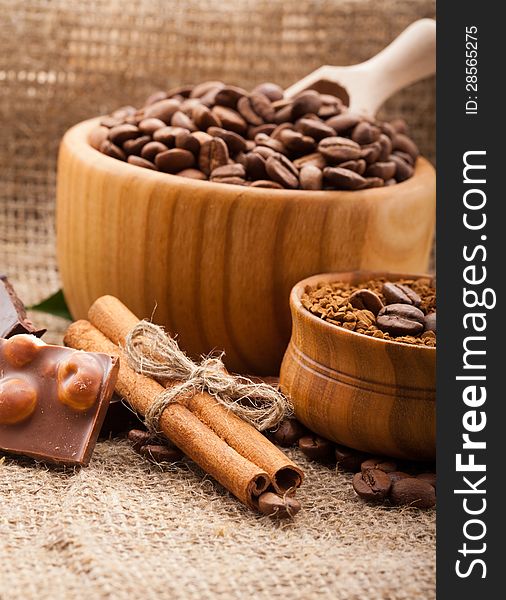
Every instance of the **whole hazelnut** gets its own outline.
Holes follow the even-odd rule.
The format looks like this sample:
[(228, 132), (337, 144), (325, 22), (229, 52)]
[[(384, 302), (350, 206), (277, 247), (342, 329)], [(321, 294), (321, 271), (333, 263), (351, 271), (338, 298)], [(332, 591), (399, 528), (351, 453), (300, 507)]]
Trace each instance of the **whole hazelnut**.
[(41, 346), (46, 346), (44, 342), (35, 336), (27, 334), (20, 334), (12, 337), (4, 342), (2, 349), (5, 359), (13, 366), (18, 367), (22, 367), (34, 360)]
[(58, 398), (64, 404), (78, 411), (84, 411), (90, 408), (96, 402), (102, 382), (103, 375), (103, 371), (97, 360), (92, 356), (83, 352), (76, 351), (58, 365), (57, 375), (58, 391)]
[(6, 378), (0, 381), (0, 425), (11, 425), (19, 423), (31, 416), (34, 411), (37, 404), (37, 390), (25, 380), (18, 378)]

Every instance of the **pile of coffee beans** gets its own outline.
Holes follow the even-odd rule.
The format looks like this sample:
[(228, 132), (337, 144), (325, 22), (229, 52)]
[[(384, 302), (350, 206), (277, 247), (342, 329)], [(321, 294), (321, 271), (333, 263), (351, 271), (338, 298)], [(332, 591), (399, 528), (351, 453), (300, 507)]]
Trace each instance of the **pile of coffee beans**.
[(400, 468), (396, 461), (382, 457), (377, 457), (342, 446), (309, 432), (300, 422), (293, 418), (284, 420), (270, 435), (273, 441), (284, 447), (296, 445), (309, 459), (330, 465), (337, 464), (337, 468), (342, 471), (354, 473), (352, 484), (354, 490), (359, 497), (370, 502), (387, 502), (396, 506), (410, 506), (420, 508), (433, 508), (436, 503), (436, 473), (431, 471), (427, 472), (406, 463)]
[(434, 279), (422, 278), (416, 280), (406, 279), (390, 282), (382, 278), (368, 281), (359, 285), (352, 285), (344, 282), (326, 283), (312, 287), (308, 286), (301, 298), (302, 305), (313, 314), (329, 322), (352, 331), (377, 338), (432, 347), (436, 346), (436, 292)]
[(405, 122), (398, 120), (389, 123), (364, 118), (351, 112), (338, 97), (308, 89), (292, 99), (285, 98), (283, 90), (273, 83), (261, 83), (250, 92), (218, 81), (196, 84), (153, 93), (141, 108), (126, 106), (101, 119), (100, 124), (91, 132), (89, 141), (92, 146), (107, 155), (134, 165), (194, 179), (262, 188), (318, 190), (357, 190), (395, 184), (411, 178), (419, 151), (408, 135)]

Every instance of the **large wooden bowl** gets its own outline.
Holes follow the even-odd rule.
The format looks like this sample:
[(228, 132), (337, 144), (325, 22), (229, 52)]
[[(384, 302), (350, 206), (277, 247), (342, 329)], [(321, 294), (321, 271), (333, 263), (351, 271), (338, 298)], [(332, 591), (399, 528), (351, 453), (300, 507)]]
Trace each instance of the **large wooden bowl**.
[(318, 275), (303, 280), (292, 289), (290, 300), (293, 322), (292, 336), (281, 367), (280, 382), (283, 391), (292, 398), (297, 418), (314, 432), (349, 447), (375, 454), (418, 460), (431, 460), (435, 458), (436, 414), (435, 391), (436, 349), (374, 338), (338, 327), (315, 316), (302, 306), (300, 299), (306, 287), (322, 283), (341, 281), (356, 284), (378, 277), (385, 277), (391, 281), (407, 278), (425, 277), (427, 275), (410, 275), (381, 272), (353, 272)]
[(74, 318), (84, 317), (90, 304), (102, 294), (115, 294), (140, 317), (151, 317), (179, 336), (180, 345), (194, 357), (216, 348), (226, 350), (228, 368), (235, 371), (263, 374), (276, 374), (290, 337), (291, 323), (288, 300), (291, 288), (299, 279), (324, 271), (367, 268), (416, 271), (426, 269), (433, 238), (435, 218), (435, 174), (432, 165), (420, 158), (413, 178), (395, 186), (355, 192), (314, 192), (261, 189), (197, 181), (140, 168), (99, 153), (88, 144), (88, 134), (98, 120), (89, 120), (67, 131), (61, 144), (58, 168), (57, 211), (58, 259), (66, 298)]

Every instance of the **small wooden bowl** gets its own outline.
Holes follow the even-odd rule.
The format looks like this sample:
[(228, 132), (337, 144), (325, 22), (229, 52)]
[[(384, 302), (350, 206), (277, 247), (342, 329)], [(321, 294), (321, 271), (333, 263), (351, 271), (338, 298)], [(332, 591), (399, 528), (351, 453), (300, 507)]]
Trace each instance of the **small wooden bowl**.
[(177, 334), (182, 348), (195, 358), (216, 348), (225, 350), (228, 369), (242, 373), (277, 374), (290, 336), (291, 322), (288, 301), (291, 288), (298, 281), (314, 273), (365, 268), (404, 271), (425, 271), (433, 240), (435, 217), (435, 171), (428, 161), (419, 158), (414, 177), (398, 185), (355, 192), (284, 190), (269, 190), (191, 180), (142, 168), (103, 155), (88, 144), (89, 133), (99, 120), (95, 119), (74, 126), (63, 138), (58, 161), (57, 209), (58, 259), (65, 295), (74, 318), (84, 318), (91, 303), (102, 294), (114, 294), (140, 317), (154, 317), (155, 321)]
[(427, 275), (412, 275), (365, 271), (316, 275), (298, 283), (291, 292), (290, 301), (293, 323), (292, 336), (281, 367), (280, 382), (283, 391), (293, 399), (296, 417), (310, 429), (324, 437), (346, 446), (370, 453), (415, 460), (433, 460), (435, 456), (435, 417), (436, 413), (435, 394), (436, 349), (379, 339), (350, 331), (318, 318), (301, 305), (301, 297), (307, 286), (338, 281), (358, 284), (377, 277), (385, 277), (391, 281), (407, 278), (431, 277)]

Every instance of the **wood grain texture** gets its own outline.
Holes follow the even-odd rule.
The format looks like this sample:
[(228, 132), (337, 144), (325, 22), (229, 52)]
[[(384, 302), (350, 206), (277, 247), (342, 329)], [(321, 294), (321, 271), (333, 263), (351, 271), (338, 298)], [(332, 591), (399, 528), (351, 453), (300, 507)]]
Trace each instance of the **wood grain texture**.
[(182, 348), (195, 357), (215, 349), (225, 349), (227, 367), (233, 371), (276, 375), (289, 339), (291, 323), (288, 301), (291, 288), (300, 279), (319, 272), (365, 268), (423, 272), (427, 266), (435, 226), (435, 175), (433, 167), (420, 157), (413, 178), (395, 186), (355, 192), (313, 192), (250, 188), (190, 180), (137, 167), (103, 155), (88, 145), (87, 138), (97, 119), (81, 123), (67, 132), (60, 147), (57, 194), (57, 227), (59, 267), (69, 308), (75, 318), (84, 318), (93, 300), (108, 293), (117, 297), (141, 318), (151, 317), (177, 335)]
[(350, 331), (327, 322), (315, 316), (302, 306), (300, 299), (307, 285), (312, 286), (320, 282), (347, 281), (357, 284), (382, 275), (393, 281), (403, 278), (415, 278), (420, 276), (364, 271), (360, 272), (317, 275), (300, 282), (293, 288), (290, 299), (293, 322), (292, 337), (282, 364), (280, 376), (281, 389), (292, 398), (297, 418), (312, 430), (327, 438), (356, 449), (377, 454), (410, 459), (425, 460), (435, 458), (436, 413), (435, 394), (436, 349), (377, 339)]

